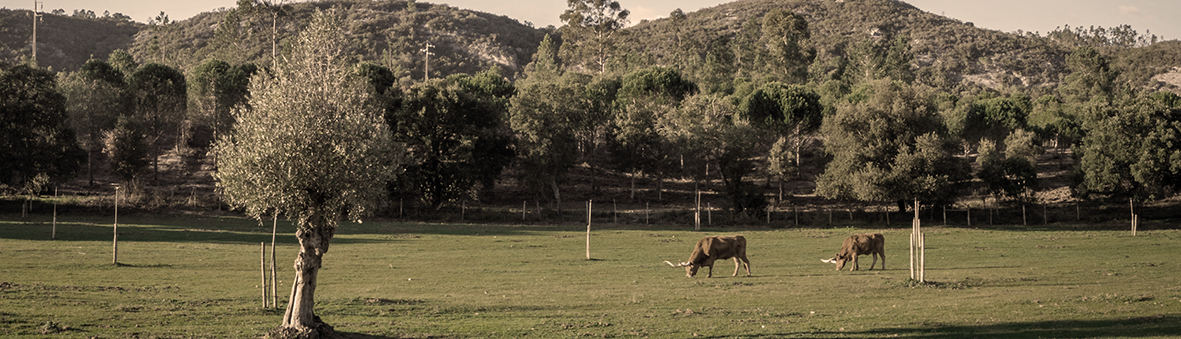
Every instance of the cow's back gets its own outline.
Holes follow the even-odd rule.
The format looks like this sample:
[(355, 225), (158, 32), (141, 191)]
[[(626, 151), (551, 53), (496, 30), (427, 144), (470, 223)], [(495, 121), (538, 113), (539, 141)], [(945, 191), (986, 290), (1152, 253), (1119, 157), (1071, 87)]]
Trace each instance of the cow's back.
[(700, 240), (697, 245), (692, 256), (697, 259), (699, 255), (709, 257), (714, 260), (723, 259), (727, 259), (735, 257), (745, 257), (746, 240), (742, 235), (736, 236), (716, 236), (706, 237)]
[(844, 243), (842, 245), (841, 254), (844, 255), (863, 254), (876, 253), (881, 253), (884, 246), (884, 236), (878, 232), (874, 234), (855, 234), (845, 239)]

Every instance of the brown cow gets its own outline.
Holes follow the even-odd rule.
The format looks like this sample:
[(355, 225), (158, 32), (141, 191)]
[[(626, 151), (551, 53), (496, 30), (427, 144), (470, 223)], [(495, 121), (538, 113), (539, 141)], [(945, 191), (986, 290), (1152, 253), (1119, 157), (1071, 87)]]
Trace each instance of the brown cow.
[(709, 267), (709, 272), (706, 277), (712, 277), (712, 271), (713, 265), (716, 260), (722, 260), (734, 258), (735, 264), (735, 270), (733, 276), (737, 275), (740, 267), (744, 262), (747, 273), (747, 276), (751, 276), (749, 262), (746, 256), (746, 240), (742, 235), (736, 236), (712, 236), (701, 239), (696, 245), (688, 261), (675, 265), (668, 261), (664, 261), (673, 267), (685, 267), (686, 271), (687, 277), (693, 277), (699, 268), (704, 266)]
[(876, 265), (877, 257), (880, 256), (883, 264), (882, 269), (885, 270), (884, 241), (884, 236), (878, 232), (874, 234), (858, 234), (852, 235), (845, 239), (840, 250), (833, 258), (821, 261), (836, 264), (836, 270), (840, 271), (844, 267), (846, 262), (851, 260), (853, 264), (850, 269), (850, 271), (858, 270), (858, 255), (870, 254), (873, 258), (870, 270)]

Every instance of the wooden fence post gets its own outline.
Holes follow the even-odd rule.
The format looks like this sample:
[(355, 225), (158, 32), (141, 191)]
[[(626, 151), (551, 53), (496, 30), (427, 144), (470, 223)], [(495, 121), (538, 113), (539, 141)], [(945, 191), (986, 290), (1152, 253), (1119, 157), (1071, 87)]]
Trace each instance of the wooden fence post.
[(117, 266), (118, 264), (117, 258), (118, 254), (118, 241), (117, 220), (118, 216), (119, 196), (119, 188), (117, 185), (115, 188), (115, 207), (114, 212), (113, 235), (113, 259), (112, 264)]
[(56, 222), (57, 206), (58, 188), (55, 187), (54, 201), (53, 216), (53, 223), (51, 235), (51, 239), (56, 239)]
[(587, 205), (587, 222), (586, 245), (586, 257), (589, 261), (591, 259), (590, 248), (591, 227), (592, 213), (592, 200), (588, 200)]
[(794, 220), (793, 222), (794, 226), (799, 227), (799, 216), (798, 209), (796, 205), (792, 204), (793, 210)]
[(699, 189), (698, 191), (696, 191), (694, 220), (695, 224), (695, 231), (700, 231), (700, 225), (701, 203), (700, 205), (701, 199), (701, 195)]

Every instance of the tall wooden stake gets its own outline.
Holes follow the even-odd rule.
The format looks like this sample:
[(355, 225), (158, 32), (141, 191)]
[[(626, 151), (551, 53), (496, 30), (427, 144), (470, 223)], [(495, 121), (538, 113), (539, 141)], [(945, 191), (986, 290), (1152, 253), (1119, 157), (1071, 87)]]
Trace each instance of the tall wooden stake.
[(118, 234), (117, 227), (118, 209), (119, 201), (119, 188), (117, 185), (115, 188), (115, 204), (113, 230), (113, 258), (112, 265), (118, 265), (117, 257), (118, 255), (118, 242), (117, 238)]
[(523, 201), (522, 204), (522, 221), (524, 221), (526, 220), (527, 202), (528, 201)]
[(53, 223), (51, 235), (51, 239), (56, 239), (56, 218), (57, 204), (58, 190), (55, 186), (54, 204), (53, 215)]
[(915, 249), (917, 245), (917, 242), (915, 238), (915, 233), (912, 225), (912, 232), (909, 236), (909, 257), (910, 279), (916, 279), (915, 270)]
[(269, 306), (268, 304), (269, 298), (267, 290), (267, 282), (266, 265), (265, 248), (266, 250), (265, 242), (260, 242), (260, 270), (262, 282), (261, 285), (262, 292), (263, 308), (267, 308)]
[(919, 282), (925, 282), (925, 234), (920, 232), (919, 235), (920, 263), (919, 268)]
[(586, 245), (586, 257), (589, 261), (591, 259), (590, 248), (591, 227), (592, 215), (592, 209), (593, 205), (592, 200), (588, 200), (587, 205), (587, 222)]
[(277, 210), (274, 217), (271, 246), (271, 255), (270, 262), (271, 273), (272, 303), (273, 307), (278, 307), (277, 284), (277, 277), (276, 256), (275, 252), (276, 246), (275, 244), (277, 231), (277, 218), (278, 214)]

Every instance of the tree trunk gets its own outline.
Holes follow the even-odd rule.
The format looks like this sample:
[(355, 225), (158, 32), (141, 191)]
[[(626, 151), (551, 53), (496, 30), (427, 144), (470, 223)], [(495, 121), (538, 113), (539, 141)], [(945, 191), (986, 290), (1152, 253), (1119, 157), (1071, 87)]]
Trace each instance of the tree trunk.
[(630, 192), (632, 201), (635, 201), (635, 195), (636, 191), (635, 186), (635, 182), (636, 176), (639, 174), (635, 173), (632, 173), (630, 180), (631, 184)]
[(554, 196), (555, 202), (555, 209), (560, 219), (561, 215), (561, 198), (559, 186), (554, 178), (550, 178), (550, 184), (552, 188)]
[(93, 157), (93, 149), (87, 149), (87, 173), (89, 179), (88, 184), (89, 188), (94, 186), (94, 179), (92, 159)]
[(309, 221), (310, 228), (301, 228), (295, 232), (300, 246), (300, 251), (294, 263), (296, 274), (291, 295), (281, 326), (267, 335), (271, 338), (337, 338), (332, 326), (321, 321), (314, 311), (315, 302), (314, 298), (318, 272), (322, 265), (322, 259), (329, 247), (329, 243), (334, 234), (335, 228), (327, 225), (327, 221), (321, 220)]
[(663, 201), (662, 195), (663, 191), (663, 172), (661, 171), (657, 171), (657, 189), (658, 201)]

